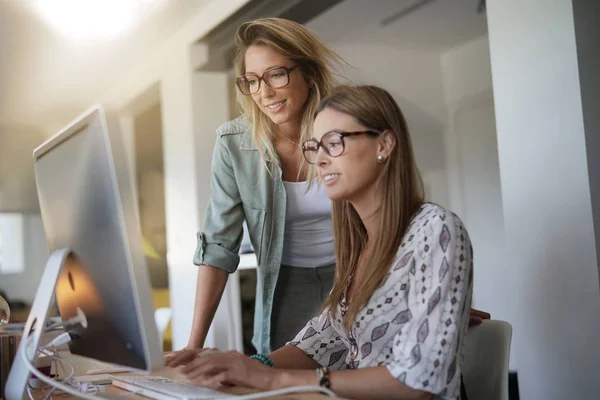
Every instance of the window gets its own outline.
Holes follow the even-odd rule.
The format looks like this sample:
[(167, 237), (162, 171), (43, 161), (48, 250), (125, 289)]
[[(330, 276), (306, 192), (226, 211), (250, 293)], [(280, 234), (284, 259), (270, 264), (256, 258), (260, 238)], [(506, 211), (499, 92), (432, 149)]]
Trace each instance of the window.
[(0, 214), (0, 274), (22, 273), (24, 269), (24, 215), (15, 213)]

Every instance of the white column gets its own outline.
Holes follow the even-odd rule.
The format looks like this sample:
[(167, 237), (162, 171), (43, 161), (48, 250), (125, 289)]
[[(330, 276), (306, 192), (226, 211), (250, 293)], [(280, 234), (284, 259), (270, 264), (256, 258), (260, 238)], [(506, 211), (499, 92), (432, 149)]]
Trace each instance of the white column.
[[(214, 73), (194, 72), (192, 66), (198, 64), (196, 44), (193, 51), (188, 47), (181, 49), (171, 63), (161, 82), (160, 91), (163, 131), (165, 182), (165, 198), (170, 298), (173, 311), (173, 348), (178, 349), (187, 345), (192, 324), (198, 267), (192, 264), (196, 243), (196, 233), (203, 229), (204, 218), (210, 192), (211, 162), (217, 127), (229, 119), (229, 110), (227, 85), (231, 84), (225, 73)], [(241, 342), (232, 326), (232, 314), (240, 307), (235, 282), (229, 282), (205, 345), (222, 349), (241, 349)], [(195, 53), (193, 65), (191, 59), (191, 54)]]
[[(219, 126), (230, 119), (229, 94), (228, 85), (233, 85), (229, 76), (224, 72), (196, 72), (192, 79), (196, 166), (197, 204), (198, 216), (200, 231), (203, 227), (205, 214), (210, 194), (211, 170), (211, 163), (213, 150), (216, 138), (216, 131)], [(239, 289), (239, 278), (237, 273), (230, 276), (224, 293), (205, 344), (208, 347), (214, 347), (224, 350), (243, 350), (241, 319), (241, 307)]]
[(570, 0), (489, 0), (488, 5), (488, 20), (506, 239), (505, 276), (511, 289), (505, 293), (505, 299), (515, 311), (513, 344), (522, 399), (597, 399), (600, 388), (598, 381), (600, 316), (600, 296), (584, 127), (572, 4)]
[(195, 163), (196, 159), (194, 148), (194, 119), (192, 101), (192, 83), (193, 73), (190, 67), (188, 46), (181, 46), (174, 54), (160, 82), (160, 92), (162, 123), (165, 184), (165, 205), (167, 244), (167, 259), (169, 274), (170, 302), (173, 310), (172, 323), (173, 349), (179, 349), (187, 345), (192, 323), (196, 276), (197, 269), (192, 263), (196, 242), (196, 233), (199, 228), (199, 220), (197, 179)]

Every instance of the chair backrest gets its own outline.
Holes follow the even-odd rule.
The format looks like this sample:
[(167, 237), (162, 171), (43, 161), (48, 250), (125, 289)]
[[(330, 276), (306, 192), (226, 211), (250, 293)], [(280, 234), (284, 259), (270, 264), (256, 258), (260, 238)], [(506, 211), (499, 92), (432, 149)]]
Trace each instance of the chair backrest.
[(497, 320), (485, 320), (481, 325), (470, 328), (466, 340), (465, 358), (463, 364), (463, 378), (467, 395), (469, 400), (508, 400), (508, 385), (509, 361), (512, 332), (512, 327), (508, 322)]

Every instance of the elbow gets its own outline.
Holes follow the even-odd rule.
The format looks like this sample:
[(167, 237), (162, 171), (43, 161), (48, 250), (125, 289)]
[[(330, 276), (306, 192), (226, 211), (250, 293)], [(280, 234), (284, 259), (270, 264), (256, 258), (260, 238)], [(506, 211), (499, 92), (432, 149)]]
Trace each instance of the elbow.
[(434, 395), (432, 393), (428, 392), (420, 391), (418, 395), (416, 396), (415, 396), (414, 400), (432, 400), (434, 399)]

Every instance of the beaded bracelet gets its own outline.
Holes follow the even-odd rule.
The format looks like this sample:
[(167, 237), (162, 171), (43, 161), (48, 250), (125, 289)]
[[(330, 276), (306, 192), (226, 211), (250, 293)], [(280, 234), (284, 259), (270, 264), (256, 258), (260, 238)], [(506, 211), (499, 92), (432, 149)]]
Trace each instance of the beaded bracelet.
[(250, 356), (251, 359), (255, 359), (259, 361), (265, 365), (270, 367), (274, 368), (274, 364), (270, 357), (266, 355), (262, 354), (257, 354)]
[(320, 367), (316, 369), (317, 376), (319, 381), (319, 386), (321, 386), (327, 388), (331, 388), (331, 383), (329, 377), (329, 368), (325, 367)]

